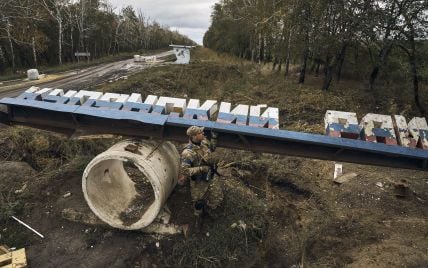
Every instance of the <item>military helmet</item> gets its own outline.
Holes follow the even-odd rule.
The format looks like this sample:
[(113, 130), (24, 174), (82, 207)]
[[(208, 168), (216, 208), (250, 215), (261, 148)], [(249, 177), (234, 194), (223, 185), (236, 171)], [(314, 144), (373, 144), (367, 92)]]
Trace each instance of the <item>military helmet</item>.
[(204, 127), (192, 126), (188, 128), (186, 132), (187, 136), (191, 137), (194, 136), (195, 136), (200, 133), (203, 133), (204, 129)]

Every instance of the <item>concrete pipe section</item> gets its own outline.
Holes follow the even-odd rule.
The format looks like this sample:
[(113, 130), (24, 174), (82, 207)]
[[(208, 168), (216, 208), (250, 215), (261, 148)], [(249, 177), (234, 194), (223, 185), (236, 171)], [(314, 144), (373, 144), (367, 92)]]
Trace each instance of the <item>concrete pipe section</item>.
[(84, 196), (91, 210), (103, 221), (113, 227), (126, 230), (132, 230), (141, 229), (151, 224), (162, 208), (177, 182), (180, 163), (180, 156), (173, 143), (150, 140), (135, 141), (131, 140), (126, 140), (116, 144), (104, 152), (95, 157), (88, 165), (83, 173), (82, 184)]

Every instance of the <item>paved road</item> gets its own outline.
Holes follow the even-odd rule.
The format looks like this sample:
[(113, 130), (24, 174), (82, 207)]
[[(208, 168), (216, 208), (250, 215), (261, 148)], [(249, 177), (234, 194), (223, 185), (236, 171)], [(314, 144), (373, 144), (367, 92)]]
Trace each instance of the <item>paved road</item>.
[(32, 86), (36, 86), (42, 88), (60, 88), (66, 90), (88, 90), (93, 89), (94, 86), (107, 82), (126, 78), (126, 76), (131, 75), (144, 69), (168, 63), (163, 62), (162, 58), (174, 54), (173, 50), (152, 55), (160, 59), (155, 63), (134, 63), (133, 59), (124, 60), (111, 63), (108, 63), (79, 70), (75, 70), (57, 75), (48, 75), (46, 79), (34, 81), (25, 81), (12, 83), (4, 82), (6, 85), (0, 87), (0, 99), (4, 97), (15, 97)]

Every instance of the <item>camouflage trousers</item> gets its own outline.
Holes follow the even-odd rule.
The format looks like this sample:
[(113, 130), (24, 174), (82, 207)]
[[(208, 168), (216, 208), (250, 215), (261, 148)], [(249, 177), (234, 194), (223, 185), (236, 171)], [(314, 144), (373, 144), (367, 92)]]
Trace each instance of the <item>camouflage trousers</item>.
[[(221, 203), (224, 197), (223, 190), (222, 180), (218, 176), (214, 176), (214, 177), (211, 181), (200, 180), (190, 181), (190, 189), (192, 201), (195, 203), (199, 201), (204, 201), (208, 210), (215, 210)], [(203, 211), (195, 209), (195, 215), (199, 215)]]

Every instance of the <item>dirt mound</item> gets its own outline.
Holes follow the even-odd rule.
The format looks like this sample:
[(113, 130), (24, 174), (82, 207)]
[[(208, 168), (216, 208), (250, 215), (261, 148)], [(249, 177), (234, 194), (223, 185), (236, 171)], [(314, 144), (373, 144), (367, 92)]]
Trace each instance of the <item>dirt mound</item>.
[(0, 177), (0, 181), (2, 181), (2, 184), (0, 185), (0, 189), (4, 190), (1, 188), (7, 186), (8, 186), (9, 189), (13, 187), (13, 183), (19, 181), (20, 178), (26, 177), (30, 177), (36, 173), (36, 172), (29, 164), (25, 162), (9, 161), (3, 161), (5, 162), (0, 162), (0, 171), (1, 169)]

